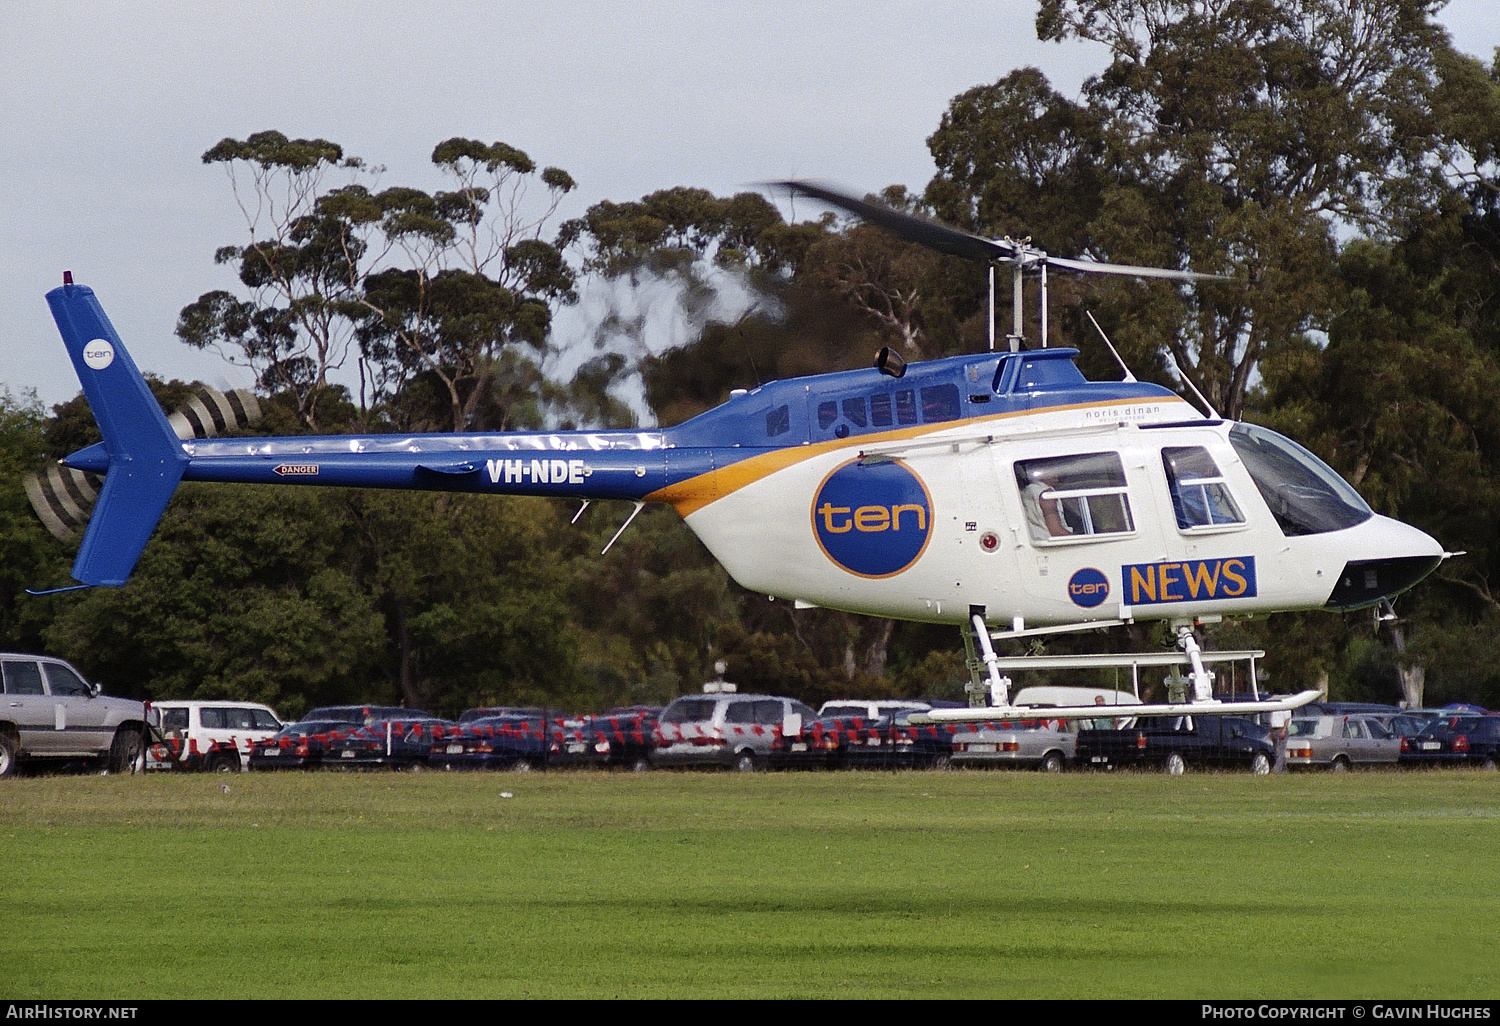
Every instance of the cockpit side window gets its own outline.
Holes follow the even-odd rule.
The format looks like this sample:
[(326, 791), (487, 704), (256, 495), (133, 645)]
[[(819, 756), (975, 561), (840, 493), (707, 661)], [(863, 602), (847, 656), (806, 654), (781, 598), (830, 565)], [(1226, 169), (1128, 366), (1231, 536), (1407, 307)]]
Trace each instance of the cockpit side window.
[(790, 427), (789, 406), (783, 405), (766, 412), (766, 433), (768, 437), (774, 437), (789, 431)]
[(1092, 453), (1016, 462), (1014, 469), (1032, 540), (1043, 542), (1132, 533), (1134, 528), (1123, 468), (1118, 453)]
[(1178, 528), (1185, 531), (1242, 524), (1244, 520), (1218, 467), (1206, 449), (1195, 447), (1163, 447), (1162, 457)]
[(1356, 491), (1335, 472), (1305, 448), (1268, 429), (1243, 423), (1233, 426), (1228, 437), (1285, 535), (1294, 536), (1323, 533), (1352, 527), (1372, 517), (1373, 512)]

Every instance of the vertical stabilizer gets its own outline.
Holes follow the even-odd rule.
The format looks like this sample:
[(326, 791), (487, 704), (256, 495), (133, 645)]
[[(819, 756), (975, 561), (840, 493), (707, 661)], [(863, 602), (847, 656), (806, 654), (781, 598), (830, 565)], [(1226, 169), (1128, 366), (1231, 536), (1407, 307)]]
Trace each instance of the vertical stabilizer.
[(189, 457), (89, 287), (67, 284), (48, 293), (47, 299), (103, 438), (108, 464), (105, 480), (72, 572), (73, 578), (87, 585), (120, 585), (125, 582), (184, 472)]

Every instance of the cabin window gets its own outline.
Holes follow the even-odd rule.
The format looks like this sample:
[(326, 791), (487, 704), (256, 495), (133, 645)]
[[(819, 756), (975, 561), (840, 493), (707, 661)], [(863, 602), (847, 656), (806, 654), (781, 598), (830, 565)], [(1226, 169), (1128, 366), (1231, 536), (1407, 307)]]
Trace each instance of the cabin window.
[(1305, 448), (1267, 429), (1242, 423), (1231, 428), (1229, 439), (1285, 535), (1294, 536), (1328, 532), (1352, 527), (1372, 517), (1373, 512), (1355, 490), (1335, 472)]
[(818, 405), (817, 420), (819, 430), (827, 430), (838, 419), (838, 404), (833, 401), (823, 401)]
[(921, 388), (922, 417), (923, 421), (929, 423), (954, 420), (960, 417), (959, 387), (953, 383)]
[(766, 434), (772, 438), (790, 431), (789, 407), (784, 405), (767, 412), (766, 418)]
[(892, 399), (889, 394), (881, 393), (870, 396), (871, 424), (876, 427), (886, 427), (893, 425)]
[(1233, 499), (1219, 469), (1206, 449), (1199, 447), (1163, 447), (1162, 457), (1178, 528), (1184, 530), (1242, 524), (1244, 519)]
[(1093, 453), (1016, 462), (1013, 468), (1032, 538), (1037, 541), (1055, 541), (1093, 536), (1126, 534), (1134, 531), (1123, 467), (1117, 453)]
[(843, 416), (856, 426), (862, 428), (866, 427), (868, 423), (864, 398), (850, 398), (842, 401)]
[(915, 394), (912, 390), (897, 391), (894, 396), (896, 407), (897, 419), (900, 424), (904, 425), (917, 423), (918, 419)]

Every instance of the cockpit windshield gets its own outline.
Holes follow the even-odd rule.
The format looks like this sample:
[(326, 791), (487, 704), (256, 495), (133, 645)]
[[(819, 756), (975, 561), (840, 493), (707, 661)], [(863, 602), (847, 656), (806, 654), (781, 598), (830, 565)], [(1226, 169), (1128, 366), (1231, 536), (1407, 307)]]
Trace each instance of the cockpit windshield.
[(1356, 491), (1335, 472), (1305, 448), (1266, 428), (1241, 423), (1234, 426), (1229, 435), (1232, 444), (1285, 535), (1294, 536), (1323, 533), (1352, 527), (1372, 517), (1373, 512)]

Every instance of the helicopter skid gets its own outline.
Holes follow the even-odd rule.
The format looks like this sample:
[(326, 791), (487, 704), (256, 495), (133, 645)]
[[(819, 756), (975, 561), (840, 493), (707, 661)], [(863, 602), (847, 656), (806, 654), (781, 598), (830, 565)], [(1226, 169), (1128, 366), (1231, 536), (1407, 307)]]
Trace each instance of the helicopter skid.
[(1194, 702), (1167, 704), (1096, 705), (1065, 707), (1035, 706), (989, 706), (951, 709), (932, 709), (909, 717), (912, 724), (964, 723), (1011, 719), (1057, 719), (1061, 720), (1158, 716), (1205, 715), (1249, 715), (1298, 709), (1318, 699), (1320, 691), (1309, 690), (1281, 698), (1242, 702)]

